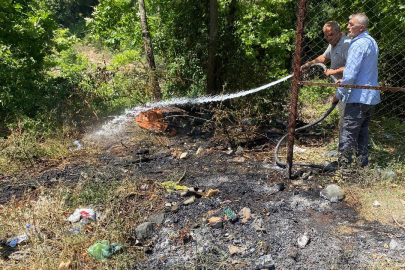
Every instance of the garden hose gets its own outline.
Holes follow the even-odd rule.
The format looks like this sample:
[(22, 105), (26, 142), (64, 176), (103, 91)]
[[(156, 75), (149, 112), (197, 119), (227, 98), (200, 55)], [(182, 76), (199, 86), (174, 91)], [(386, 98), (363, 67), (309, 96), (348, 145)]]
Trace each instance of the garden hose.
[[(315, 121), (302, 127), (295, 129), (296, 133), (298, 131), (304, 130), (317, 124), (324, 120), (334, 109), (338, 103), (334, 103), (324, 114), (324, 115)], [(296, 166), (304, 166), (308, 167), (321, 169), (327, 171), (333, 171), (337, 170), (337, 168), (329, 165), (327, 166), (319, 165), (308, 163), (294, 163), (291, 165)], [(282, 162), (278, 159), (278, 152), (281, 144), (287, 136), (289, 134), (287, 133), (280, 139), (275, 149), (274, 155), (275, 159), (277, 165), (283, 168), (287, 167), (287, 164)], [(327, 68), (324, 64), (320, 63), (315, 63), (308, 67), (308, 68), (316, 66), (322, 67), (325, 72)], [(336, 76), (335, 78), (332, 74), (330, 77), (336, 84), (337, 81)]]

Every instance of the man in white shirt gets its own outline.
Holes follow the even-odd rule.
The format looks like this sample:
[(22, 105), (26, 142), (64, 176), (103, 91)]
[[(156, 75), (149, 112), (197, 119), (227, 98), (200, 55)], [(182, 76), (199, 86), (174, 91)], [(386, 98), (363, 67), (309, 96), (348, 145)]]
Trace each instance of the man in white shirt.
[[(325, 38), (329, 44), (329, 45), (324, 53), (313, 60), (310, 61), (301, 66), (301, 71), (304, 72), (309, 67), (313, 64), (317, 63), (321, 63), (326, 64), (330, 61), (331, 63), (330, 68), (325, 71), (326, 76), (334, 75), (336, 79), (340, 80), (343, 76), (343, 72), (345, 67), (348, 51), (350, 45), (351, 39), (342, 33), (339, 24), (335, 21), (329, 21), (323, 26), (323, 30)], [(340, 117), (339, 124), (339, 128), (342, 124), (343, 120), (344, 108), (344, 104), (341, 102), (339, 102), (338, 107)]]

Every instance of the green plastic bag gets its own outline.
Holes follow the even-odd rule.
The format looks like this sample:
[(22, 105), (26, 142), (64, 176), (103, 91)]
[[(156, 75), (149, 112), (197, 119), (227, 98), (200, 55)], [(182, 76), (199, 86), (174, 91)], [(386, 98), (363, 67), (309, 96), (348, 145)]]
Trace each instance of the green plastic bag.
[(114, 243), (110, 244), (108, 240), (102, 240), (97, 242), (88, 248), (88, 252), (96, 259), (100, 261), (104, 261), (108, 258), (110, 257), (116, 252), (122, 248), (122, 247), (119, 243)]

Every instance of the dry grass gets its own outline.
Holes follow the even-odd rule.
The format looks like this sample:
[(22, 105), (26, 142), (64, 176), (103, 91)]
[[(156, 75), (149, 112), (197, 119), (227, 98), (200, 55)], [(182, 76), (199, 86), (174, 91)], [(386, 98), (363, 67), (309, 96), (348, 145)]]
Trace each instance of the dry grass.
[[(135, 262), (144, 259), (143, 251), (136, 248), (134, 244), (133, 228), (143, 221), (143, 217), (163, 207), (164, 189), (153, 181), (143, 180), (133, 180), (129, 178), (118, 184), (108, 184), (104, 182), (93, 183), (86, 179), (82, 179), (76, 187), (67, 187), (61, 184), (55, 189), (39, 188), (34, 193), (26, 194), (22, 199), (12, 199), (0, 208), (0, 239), (8, 240), (18, 235), (28, 232), (30, 236), (29, 240), (18, 245), (13, 249), (4, 244), (0, 246), (0, 269), (124, 269), (130, 269)], [(108, 240), (112, 242), (120, 243), (123, 247), (123, 251), (115, 255), (105, 262), (100, 262), (94, 259), (87, 253), (87, 249), (98, 240)], [(71, 224), (65, 219), (73, 213), (76, 208), (88, 208), (93, 202), (97, 202), (92, 207), (97, 213), (97, 222), (93, 222), (82, 228), (79, 223)], [(17, 261), (7, 258), (14, 251), (28, 252), (22, 261)], [(80, 234), (72, 234), (69, 229), (80, 228)], [(70, 265), (69, 267), (59, 268), (63, 263)], [(27, 224), (31, 225), (31, 229), (26, 229)]]
[(369, 270), (370, 269), (373, 270), (401, 270), (405, 269), (405, 263), (400, 263), (394, 262), (384, 254), (373, 254), (372, 257), (373, 260), (371, 261)]
[[(371, 187), (351, 186), (346, 188), (347, 197), (345, 201), (350, 205), (355, 207), (362, 218), (368, 221), (376, 221), (385, 225), (390, 225), (405, 230), (405, 185), (403, 185), (392, 183), (387, 183), (383, 184), (376, 184)], [(382, 206), (372, 206), (375, 201), (379, 202)]]

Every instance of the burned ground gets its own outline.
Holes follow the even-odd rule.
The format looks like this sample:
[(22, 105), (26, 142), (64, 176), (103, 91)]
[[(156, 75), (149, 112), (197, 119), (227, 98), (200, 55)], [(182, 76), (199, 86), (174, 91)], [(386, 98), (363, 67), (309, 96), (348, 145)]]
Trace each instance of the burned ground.
[[(368, 269), (373, 268), (373, 260), (380, 259), (404, 264), (403, 250), (391, 249), (386, 245), (393, 239), (401, 243), (405, 242), (404, 230), (397, 227), (366, 221), (359, 217), (356, 209), (345, 202), (332, 203), (320, 197), (320, 190), (331, 181), (331, 174), (313, 171), (310, 178), (290, 180), (284, 178), (285, 172), (273, 164), (273, 153), (275, 140), (256, 140), (251, 144), (245, 143), (243, 148), (231, 149), (232, 145), (213, 137), (213, 133), (193, 132), (180, 132), (175, 136), (169, 136), (139, 129), (131, 120), (119, 136), (109, 140), (94, 140), (89, 136), (83, 140), (83, 149), (78, 151), (71, 159), (55, 167), (38, 169), (16, 177), (2, 177), (0, 203), (7, 203), (11, 196), (21, 196), (28, 193), (35, 199), (35, 189), (41, 186), (50, 186), (58, 184), (75, 185), (83, 175), (105, 183), (120, 182), (126, 178), (139, 179), (146, 183), (162, 183), (168, 181), (201, 190), (218, 189), (218, 193), (210, 197), (202, 196), (189, 205), (182, 204), (188, 197), (180, 196), (179, 191), (165, 192), (158, 205), (149, 209), (141, 208), (138, 213), (146, 219), (157, 213), (164, 213), (162, 224), (158, 225), (147, 243), (142, 243), (139, 248), (145, 255), (144, 260), (136, 262), (132, 269)], [(215, 229), (207, 222), (213, 216), (222, 217), (222, 225)], [(250, 208), (252, 216), (246, 222), (242, 221), (242, 208)], [(240, 217), (232, 221), (226, 218), (225, 209), (230, 209)], [(305, 234), (309, 239), (308, 243), (300, 248), (296, 240)], [(101, 149), (96, 153), (85, 152), (90, 148)], [(164, 204), (178, 204), (176, 211)], [(273, 135), (283, 130), (267, 129)], [(144, 184), (143, 189), (148, 190), (152, 184)], [(187, 153), (186, 157), (180, 158), (182, 153)], [(131, 196), (126, 199), (131, 203)]]

